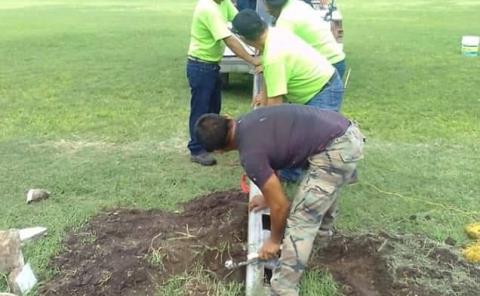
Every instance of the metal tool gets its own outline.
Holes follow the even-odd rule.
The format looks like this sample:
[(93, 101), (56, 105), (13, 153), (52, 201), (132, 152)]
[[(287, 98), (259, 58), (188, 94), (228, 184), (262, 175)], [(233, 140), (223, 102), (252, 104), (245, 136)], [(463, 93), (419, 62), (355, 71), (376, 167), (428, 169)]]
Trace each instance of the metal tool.
[(233, 269), (244, 266), (254, 263), (258, 263), (260, 261), (258, 258), (255, 258), (240, 262), (233, 262), (233, 260), (229, 260), (225, 261), (225, 267), (228, 269)]
[(248, 265), (253, 263), (257, 263), (261, 260), (258, 257), (258, 253), (247, 254), (247, 260), (245, 261), (237, 262), (233, 262), (233, 260), (229, 260), (225, 261), (225, 264), (224, 264), (227, 269), (232, 269)]
[(268, 269), (273, 269), (277, 266), (278, 262), (278, 259), (264, 260), (259, 259), (257, 253), (253, 253), (255, 254), (249, 254), (246, 261), (236, 262), (232, 260), (226, 260), (224, 266), (228, 269), (234, 269), (239, 267), (246, 266), (252, 264), (257, 264), (261, 263), (265, 265)]

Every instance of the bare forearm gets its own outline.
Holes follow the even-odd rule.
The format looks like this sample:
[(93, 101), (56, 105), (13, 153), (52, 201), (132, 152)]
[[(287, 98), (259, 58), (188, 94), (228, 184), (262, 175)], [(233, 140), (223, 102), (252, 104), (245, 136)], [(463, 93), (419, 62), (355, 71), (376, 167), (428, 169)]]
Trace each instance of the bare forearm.
[(271, 207), (270, 209), (271, 235), (271, 240), (276, 243), (281, 243), (283, 237), (289, 210), (288, 205), (285, 207)]
[(251, 64), (256, 66), (258, 64), (257, 63), (254, 57), (253, 57), (248, 53), (240, 42), (241, 41), (237, 40), (234, 36), (230, 36), (226, 38), (225, 37), (224, 41), (227, 46), (239, 57)]
[(267, 204), (270, 209), (271, 229), (271, 240), (276, 243), (280, 243), (283, 237), (284, 231), (289, 210), (289, 202), (284, 193), (283, 189), (279, 180), (274, 173), (271, 177), (270, 177), (262, 188), (262, 192), (264, 196), (265, 200)]

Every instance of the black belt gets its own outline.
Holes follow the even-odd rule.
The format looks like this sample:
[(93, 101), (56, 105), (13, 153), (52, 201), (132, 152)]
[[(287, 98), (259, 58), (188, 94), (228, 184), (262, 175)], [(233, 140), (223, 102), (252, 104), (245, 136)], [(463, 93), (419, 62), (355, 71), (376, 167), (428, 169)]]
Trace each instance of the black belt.
[(193, 62), (205, 63), (214, 65), (218, 65), (218, 62), (208, 61), (192, 56), (189, 55), (188, 58), (188, 60), (195, 61)]

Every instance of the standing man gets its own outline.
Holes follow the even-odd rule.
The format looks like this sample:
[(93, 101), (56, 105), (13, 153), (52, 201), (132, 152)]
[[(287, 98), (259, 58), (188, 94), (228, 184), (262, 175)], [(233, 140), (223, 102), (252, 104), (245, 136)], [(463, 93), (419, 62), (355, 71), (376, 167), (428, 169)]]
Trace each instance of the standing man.
[[(207, 151), (225, 151), (238, 150), (241, 163), (250, 179), (259, 187), (263, 195), (255, 197), (249, 205), (249, 209), (270, 208), (271, 236), (263, 244), (259, 252), (259, 258), (267, 260), (276, 257), (282, 244), (281, 255), (278, 266), (274, 269), (271, 284), (273, 295), (298, 295), (298, 286), (310, 255), (315, 237), (319, 229), (326, 230), (332, 225), (341, 187), (351, 178), (358, 162), (363, 156), (363, 136), (357, 127), (337, 112), (306, 106), (285, 104), (267, 108), (259, 108), (235, 120), (216, 114), (204, 114), (196, 124), (196, 135)], [(291, 206), (274, 171), (281, 169), (309, 166)]]
[(329, 63), (327, 59), (298, 37), (290, 32), (277, 28), (268, 28), (266, 24), (255, 11), (246, 9), (240, 12), (233, 20), (233, 30), (247, 43), (260, 51), (264, 78), (264, 88), (257, 97), (255, 103), (261, 105), (271, 105), (280, 104), (285, 100), (291, 103), (315, 106), (336, 111), (340, 110), (344, 90), (341, 80), (334, 67)]
[(188, 145), (191, 155), (191, 161), (204, 165), (212, 165), (216, 164), (215, 158), (205, 151), (198, 142), (194, 134), (194, 124), (201, 115), (207, 113), (219, 113), (221, 109), (221, 84), (219, 63), (223, 56), (225, 44), (238, 56), (253, 65), (258, 65), (259, 61), (248, 53), (237, 39), (232, 34), (228, 27), (227, 23), (233, 19), (238, 12), (230, 0), (199, 0), (195, 9), (191, 29), (191, 34), (187, 65), (187, 76), (191, 91), (191, 108), (189, 121), (190, 139)]
[(336, 41), (332, 33), (330, 24), (325, 22), (317, 11), (303, 1), (293, 0), (264, 0), (268, 11), (275, 19), (274, 23), (276, 27), (285, 29), (290, 31), (299, 37), (325, 57), (337, 70), (342, 79), (346, 70), (345, 59), (345, 55), (341, 47)]

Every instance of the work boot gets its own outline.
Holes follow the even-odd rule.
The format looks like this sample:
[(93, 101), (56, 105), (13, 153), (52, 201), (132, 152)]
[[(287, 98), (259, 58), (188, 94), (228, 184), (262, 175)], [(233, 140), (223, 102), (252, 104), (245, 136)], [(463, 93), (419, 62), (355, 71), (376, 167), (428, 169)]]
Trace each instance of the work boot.
[(190, 160), (193, 162), (197, 163), (204, 166), (211, 166), (216, 164), (217, 162), (215, 158), (209, 153), (205, 152), (201, 152), (200, 154), (192, 155), (190, 156)]

